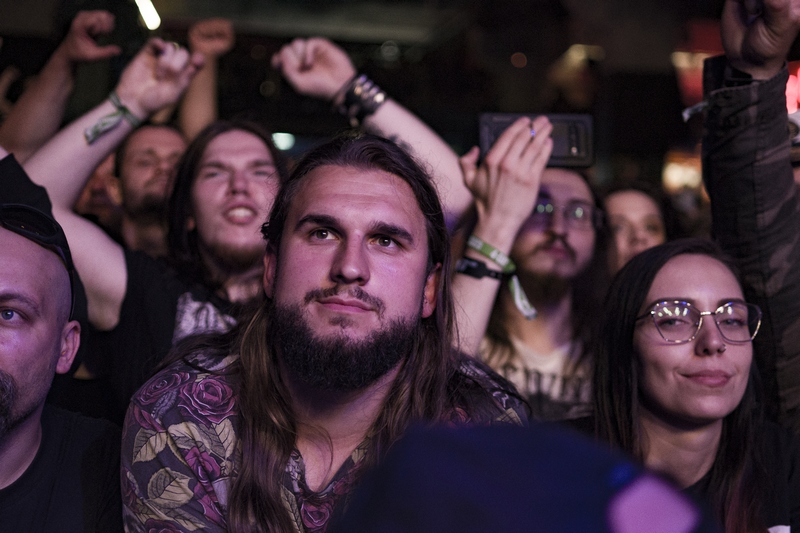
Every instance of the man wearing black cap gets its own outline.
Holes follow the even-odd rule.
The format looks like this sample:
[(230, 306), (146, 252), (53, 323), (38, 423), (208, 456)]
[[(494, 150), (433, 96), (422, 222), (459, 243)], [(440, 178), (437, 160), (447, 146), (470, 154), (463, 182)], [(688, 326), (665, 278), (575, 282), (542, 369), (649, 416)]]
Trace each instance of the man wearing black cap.
[(65, 235), (53, 218), (25, 204), (0, 204), (0, 302), (0, 523), (4, 531), (122, 531), (118, 469), (119, 431), (108, 423), (83, 417), (45, 405), (45, 400), (55, 374), (69, 371), (80, 342), (80, 324), (72, 319), (73, 297), (73, 266)]

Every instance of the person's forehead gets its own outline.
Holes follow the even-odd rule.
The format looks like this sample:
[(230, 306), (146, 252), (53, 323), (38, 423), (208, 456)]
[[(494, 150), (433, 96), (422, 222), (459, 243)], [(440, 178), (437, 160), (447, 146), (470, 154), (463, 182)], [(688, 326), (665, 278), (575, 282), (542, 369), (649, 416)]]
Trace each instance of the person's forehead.
[(183, 137), (176, 131), (168, 127), (150, 126), (146, 126), (132, 133), (127, 145), (127, 152), (151, 150), (158, 151), (164, 150), (171, 151), (178, 150), (185, 151), (186, 143)]
[(345, 208), (365, 221), (401, 224), (418, 233), (425, 234), (425, 220), (416, 198), (409, 184), (399, 177), (379, 169), (362, 169), (350, 167), (326, 165), (316, 168), (303, 178), (303, 182), (290, 207), (290, 215), (299, 218), (309, 213), (327, 214), (338, 218)]
[(244, 159), (250, 161), (273, 162), (272, 154), (264, 141), (256, 135), (242, 130), (231, 130), (218, 135), (208, 143), (201, 159), (201, 164), (214, 161), (223, 163), (231, 161)]
[(609, 215), (624, 214), (632, 212), (652, 214), (661, 216), (660, 209), (654, 200), (648, 195), (642, 192), (634, 190), (623, 190), (611, 194), (606, 198), (605, 207)]
[(668, 260), (657, 273), (648, 292), (648, 301), (664, 298), (705, 299), (713, 304), (733, 298), (743, 299), (743, 293), (738, 281), (734, 275), (726, 265), (715, 258), (702, 254), (682, 254)]
[(45, 291), (39, 296), (52, 292), (54, 284), (59, 283), (69, 286), (69, 275), (63, 263), (56, 253), (47, 249), (24, 237), (4, 228), (0, 227), (0, 248), (3, 252), (0, 256), (0, 282), (4, 289), (12, 288), (29, 291), (36, 290)]
[(543, 172), (541, 184), (541, 191), (557, 201), (566, 202), (574, 200), (580, 200), (592, 204), (595, 202), (591, 191), (588, 185), (581, 176), (574, 172), (564, 169), (549, 168)]

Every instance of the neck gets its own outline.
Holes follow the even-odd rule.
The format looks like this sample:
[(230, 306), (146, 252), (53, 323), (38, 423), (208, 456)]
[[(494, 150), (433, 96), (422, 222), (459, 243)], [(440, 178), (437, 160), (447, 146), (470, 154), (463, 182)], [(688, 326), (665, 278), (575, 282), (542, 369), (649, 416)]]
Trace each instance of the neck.
[(142, 220), (132, 219), (127, 214), (123, 216), (121, 224), (121, 233), (124, 243), (130, 250), (141, 251), (153, 257), (163, 257), (167, 255), (167, 233), (166, 228), (162, 221), (152, 219)]
[(400, 364), (364, 390), (343, 393), (315, 390), (293, 378), (290, 373), (284, 369), (283, 373), (292, 398), (292, 404), (297, 420), (297, 438), (296, 445), (302, 456), (306, 467), (305, 473), (307, 485), (315, 491), (325, 487), (345, 461), (364, 440), (383, 407), (384, 401), (398, 373)]
[(503, 308), (506, 325), (508, 332), (524, 344), (539, 353), (544, 354), (552, 352), (557, 348), (573, 340), (572, 322), (572, 294), (571, 290), (562, 291), (559, 297), (536, 298), (540, 293), (535, 290), (529, 290), (530, 282), (524, 286), (528, 299), (537, 311), (537, 318), (528, 321), (516, 307), (510, 293), (502, 290), (500, 304)]
[(263, 290), (263, 264), (260, 257), (250, 265), (238, 268), (230, 267), (208, 253), (201, 248), (200, 253), (203, 259), (203, 263), (210, 274), (210, 280), (217, 282), (219, 295), (234, 303), (243, 303), (260, 297)]
[(34, 412), (4, 436), (0, 438), (0, 489), (5, 488), (21, 477), (33, 461), (40, 447), (42, 435), (41, 416), (43, 405), (40, 405)]
[(644, 451), (644, 463), (648, 468), (665, 474), (674, 480), (680, 488), (685, 488), (699, 481), (711, 468), (714, 462), (721, 438), (722, 420), (718, 420), (706, 425), (695, 426), (690, 428), (673, 425), (643, 407), (641, 408), (640, 423), (642, 428)]

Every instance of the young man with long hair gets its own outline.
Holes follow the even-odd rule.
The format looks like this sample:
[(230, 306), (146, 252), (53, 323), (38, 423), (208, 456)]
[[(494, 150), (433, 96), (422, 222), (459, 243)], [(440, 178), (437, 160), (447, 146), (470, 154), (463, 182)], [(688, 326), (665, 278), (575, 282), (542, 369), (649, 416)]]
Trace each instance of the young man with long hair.
[(132, 532), (158, 526), (181, 530), (244, 531), (324, 531), (332, 514), (339, 512), (363, 470), (376, 462), (412, 423), (464, 423), (521, 422), (526, 416), (512, 388), (481, 364), (453, 351), (453, 305), (449, 277), (449, 242), (441, 205), (428, 175), (412, 158), (388, 140), (370, 136), (335, 140), (307, 154), (280, 190), (263, 233), (266, 240), (264, 287), (268, 301), (233, 333), (185, 341), (172, 356), (175, 361), (144, 385), (131, 401), (123, 437), (123, 485), (126, 525)]

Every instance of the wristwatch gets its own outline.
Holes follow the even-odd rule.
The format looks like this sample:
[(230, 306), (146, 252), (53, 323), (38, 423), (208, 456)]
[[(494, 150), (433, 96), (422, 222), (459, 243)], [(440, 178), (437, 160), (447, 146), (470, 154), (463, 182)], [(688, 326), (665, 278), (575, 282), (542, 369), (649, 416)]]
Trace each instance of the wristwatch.
[(502, 280), (504, 274), (500, 271), (492, 270), (487, 267), (485, 262), (464, 257), (459, 259), (456, 265), (455, 271), (459, 273), (465, 274), (478, 279), (488, 277), (499, 280)]

